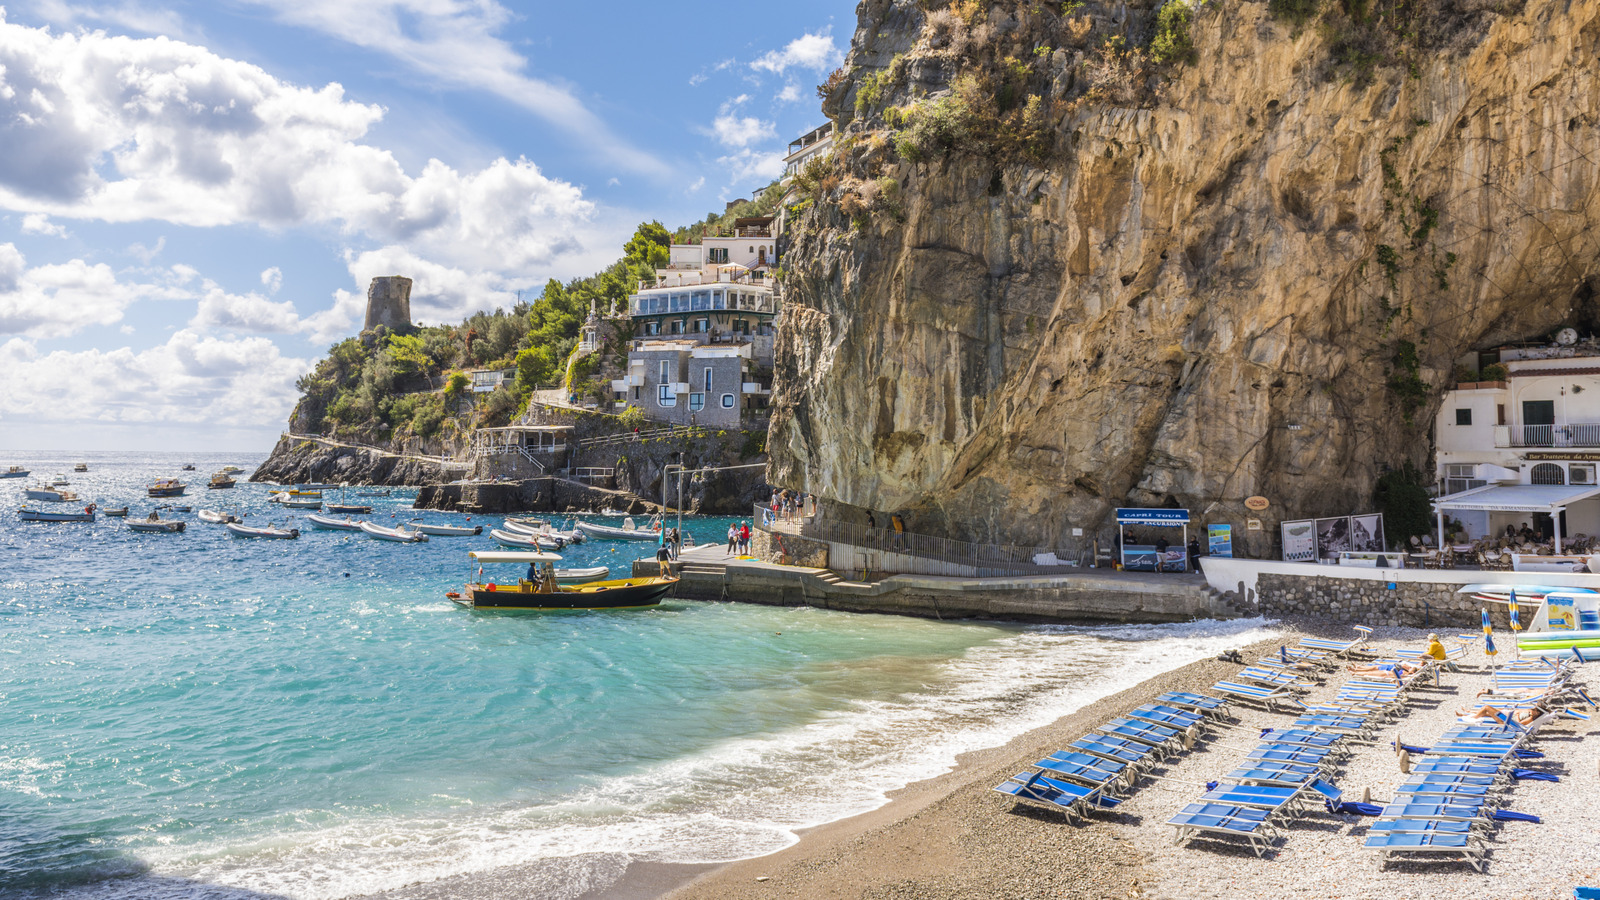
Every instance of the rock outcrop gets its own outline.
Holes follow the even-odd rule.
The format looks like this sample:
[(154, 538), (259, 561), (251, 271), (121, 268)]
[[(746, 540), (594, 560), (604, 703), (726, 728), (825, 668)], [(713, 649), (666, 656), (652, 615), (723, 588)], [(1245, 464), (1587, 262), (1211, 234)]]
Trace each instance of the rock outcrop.
[(448, 470), (438, 464), (415, 456), (403, 456), (372, 449), (332, 444), (284, 436), (275, 446), (267, 461), (251, 475), (250, 481), (280, 484), (328, 483), (335, 484), (394, 486), (412, 486), (438, 484), (460, 477), (461, 472)]
[[(1600, 247), (1600, 0), (1532, 0), (1505, 13), (1473, 12), (1403, 67), (1367, 74), (1334, 67), (1320, 29), (1292, 32), (1258, 2), (1207, 3), (1194, 11), (1192, 63), (1165, 67), (1153, 83), (1084, 89), (1096, 52), (1056, 49), (1026, 24), (1025, 4), (990, 5), (983, 37), (1030, 64), (1046, 58), (1048, 146), (1043, 152), (996, 154), (955, 146), (910, 162), (893, 151), (908, 108), (947, 96), (962, 67), (935, 28), (950, 29), (952, 12), (927, 13), (916, 0), (864, 0), (842, 82), (837, 79), (827, 109), (843, 122), (869, 75), (904, 67), (874, 86), (885, 98), (843, 129), (837, 163), (801, 216), (785, 264), (786, 306), (778, 343), (770, 476), (774, 484), (816, 493), (844, 516), (867, 509), (904, 511), (912, 528), (967, 539), (1071, 547), (1075, 528), (1104, 535), (1116, 505), (1183, 506), (1215, 523), (1267, 519), (1252, 551), (1266, 553), (1278, 519), (1366, 510), (1377, 474), (1408, 459), (1426, 465), (1432, 414), (1461, 354), (1573, 324), (1596, 331), (1595, 259)], [(1252, 494), (1272, 500), (1264, 515), (1242, 507)], [(1054, 40), (1072, 43), (1070, 19)]]

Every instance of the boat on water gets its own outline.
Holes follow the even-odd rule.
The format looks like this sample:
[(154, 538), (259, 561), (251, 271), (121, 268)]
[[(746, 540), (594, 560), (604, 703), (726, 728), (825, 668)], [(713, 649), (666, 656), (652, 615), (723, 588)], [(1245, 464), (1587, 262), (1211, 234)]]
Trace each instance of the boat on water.
[(331, 513), (347, 515), (370, 515), (373, 511), (373, 507), (364, 505), (334, 504), (326, 504), (326, 510)]
[(341, 519), (315, 514), (307, 515), (307, 520), (311, 522), (316, 529), (323, 530), (331, 530), (351, 532), (361, 532), (361, 522), (349, 518)]
[(147, 495), (152, 498), (177, 497), (183, 495), (187, 487), (178, 478), (162, 478), (147, 487)]
[(494, 529), (490, 531), (490, 536), (503, 547), (532, 551), (545, 551), (561, 549), (561, 545), (553, 538), (534, 534), (533, 535), (512, 531)]
[(129, 520), (126, 524), (129, 530), (138, 533), (183, 533), (187, 524), (181, 521), (148, 519), (146, 520)]
[(302, 510), (320, 510), (323, 505), (321, 499), (288, 499), (280, 502), (280, 505), (286, 508)]
[(284, 539), (297, 539), (300, 534), (299, 529), (282, 529), (271, 526), (261, 527), (248, 526), (241, 523), (228, 523), (224, 525), (230, 533), (236, 537), (245, 538)]
[(648, 527), (641, 529), (636, 526), (632, 517), (627, 517), (621, 527), (603, 525), (586, 522), (578, 522), (575, 527), (587, 535), (598, 539), (644, 541), (653, 541), (659, 538), (662, 528), (660, 521), (652, 521)]
[(412, 520), (409, 527), (429, 536), (474, 536), (482, 534), (484, 526), (457, 526), (430, 524), (424, 523), (419, 520)]
[(74, 472), (85, 473), (89, 471), (87, 464), (81, 462), (74, 465), (73, 470)]
[(182, 471), (196, 471), (196, 466), (192, 463), (187, 463), (182, 466)]
[[(573, 527), (562, 528), (547, 520), (531, 518), (508, 517), (505, 521), (506, 529), (521, 531), (525, 528), (532, 529), (534, 533), (549, 534), (562, 538), (568, 543), (582, 543), (586, 538), (585, 533)], [(572, 525), (571, 519), (568, 526)]]
[(374, 491), (358, 492), (356, 496), (365, 497), (387, 497), (392, 495), (392, 490), (385, 490), (381, 491)]
[(418, 531), (409, 530), (403, 527), (388, 528), (366, 521), (359, 524), (360, 529), (370, 537), (377, 540), (404, 543), (418, 543), (428, 541), (428, 536)]
[(51, 511), (37, 510), (24, 507), (19, 510), (19, 518), (25, 522), (95, 522), (96, 508), (95, 504), (90, 504), (81, 511)]
[(70, 482), (64, 473), (56, 473), (48, 484), (59, 487), (70, 485)]
[(540, 539), (541, 545), (546, 549), (564, 549), (569, 541), (563, 536), (546, 527), (537, 528), (508, 520), (501, 530), (522, 536)]
[(211, 524), (228, 524), (242, 521), (240, 516), (227, 512), (202, 509), (196, 514), (201, 521)]
[(231, 475), (245, 471), (241, 468), (233, 465), (225, 465), (220, 470), (222, 473)]
[(562, 559), (556, 554), (538, 552), (512, 552), (470, 551), (469, 557), (479, 570), (488, 565), (528, 566), (536, 579), (523, 578), (512, 584), (485, 583), (469, 580), (461, 592), (447, 592), (446, 597), (461, 606), (476, 610), (547, 612), (553, 611), (643, 609), (659, 605), (662, 598), (678, 582), (676, 577), (654, 577), (594, 581), (578, 584), (562, 584), (554, 564)]
[(237, 482), (228, 473), (219, 471), (211, 476), (207, 486), (210, 489), (229, 489), (234, 488)]
[(106, 508), (101, 512), (107, 517), (126, 517), (129, 511), (127, 506), (116, 508)]
[(26, 477), (30, 474), (30, 470), (20, 466), (13, 465), (0, 472), (0, 478), (19, 478)]
[(270, 502), (281, 503), (291, 500), (320, 500), (324, 497), (321, 491), (283, 490), (278, 490), (270, 493), (268, 498)]
[(73, 503), (82, 502), (75, 492), (45, 485), (39, 485), (24, 490), (24, 498), (28, 500), (51, 502), (60, 502)]

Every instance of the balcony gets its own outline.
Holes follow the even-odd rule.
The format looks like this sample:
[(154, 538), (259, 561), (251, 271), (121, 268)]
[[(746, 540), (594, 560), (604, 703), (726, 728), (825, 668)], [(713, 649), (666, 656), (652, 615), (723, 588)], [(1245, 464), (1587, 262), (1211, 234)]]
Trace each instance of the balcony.
[(1600, 448), (1600, 424), (1592, 423), (1582, 424), (1509, 426), (1510, 447), (1521, 448)]
[(755, 394), (766, 395), (771, 393), (771, 389), (759, 383), (749, 382), (743, 382), (741, 391), (745, 394)]

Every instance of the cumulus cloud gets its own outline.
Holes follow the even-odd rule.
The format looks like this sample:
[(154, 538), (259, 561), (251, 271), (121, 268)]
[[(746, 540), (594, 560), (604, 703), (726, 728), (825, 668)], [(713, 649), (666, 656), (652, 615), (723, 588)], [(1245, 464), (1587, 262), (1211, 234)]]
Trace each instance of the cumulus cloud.
[(214, 282), (206, 281), (199, 301), (196, 315), (189, 323), (191, 328), (242, 331), (283, 334), (301, 330), (302, 323), (293, 303), (288, 301), (276, 302), (253, 292), (241, 295), (229, 293)]
[(81, 259), (29, 268), (23, 255), (12, 243), (0, 244), (0, 334), (16, 334), (45, 338), (64, 337), (94, 325), (107, 325), (120, 321), (127, 306), (141, 299), (176, 299), (185, 295), (171, 283), (133, 283), (120, 281), (110, 267), (104, 264), (91, 265)]
[(275, 294), (280, 290), (283, 279), (282, 270), (278, 267), (270, 267), (260, 273), (260, 281), (267, 289), (270, 294)]
[(31, 213), (24, 216), (21, 227), (22, 234), (35, 234), (65, 238), (70, 236), (65, 227), (51, 222), (48, 216), (40, 213)]
[(776, 96), (774, 101), (782, 103), (789, 103), (798, 102), (802, 97), (802, 93), (798, 85), (789, 82)]
[(279, 21), (317, 31), (368, 50), (390, 56), (428, 78), (428, 82), (489, 92), (531, 112), (554, 126), (581, 138), (595, 151), (632, 170), (664, 175), (668, 168), (656, 158), (622, 141), (565, 87), (524, 74), (529, 61), (497, 35), (513, 14), (493, 0), (244, 0), (269, 10)]
[(0, 345), (0, 381), (10, 388), (0, 394), (0, 418), (35, 418), (57, 422), (148, 423), (204, 423), (208, 425), (255, 428), (282, 421), (294, 404), (296, 379), (310, 367), (307, 360), (284, 357), (269, 339), (255, 337), (235, 341), (204, 337), (186, 329), (175, 332), (166, 343), (138, 353), (130, 349), (40, 352), (34, 342), (16, 337)]
[(782, 50), (770, 51), (751, 63), (752, 69), (763, 70), (780, 75), (791, 68), (799, 68), (823, 72), (841, 65), (843, 55), (830, 34), (823, 32), (816, 34), (808, 33), (792, 41)]
[(744, 148), (736, 153), (717, 158), (717, 163), (731, 175), (731, 181), (736, 183), (752, 179), (770, 181), (782, 175), (784, 168), (784, 154), (780, 152), (759, 152), (751, 148)]
[(713, 120), (712, 133), (726, 147), (741, 148), (760, 141), (772, 139), (776, 136), (775, 125), (755, 117), (738, 115), (725, 106), (722, 112)]

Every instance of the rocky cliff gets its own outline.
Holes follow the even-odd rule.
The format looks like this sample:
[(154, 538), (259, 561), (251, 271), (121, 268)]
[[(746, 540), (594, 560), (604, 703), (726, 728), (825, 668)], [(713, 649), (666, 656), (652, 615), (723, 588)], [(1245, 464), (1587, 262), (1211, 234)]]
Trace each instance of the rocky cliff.
[(1175, 51), (1154, 41), (1174, 24), (1148, 4), (954, 3), (864, 0), (846, 66), (820, 91), (842, 134), (834, 161), (804, 174), (799, 188), (810, 195), (788, 250), (771, 449), (773, 483), (816, 493), (847, 517), (866, 509), (905, 511), (912, 528), (971, 539), (1072, 547), (1071, 528), (1104, 532), (1115, 505), (1185, 506), (1210, 521), (1244, 522), (1244, 497), (1268, 496), (1266, 536), (1279, 518), (1366, 510), (1377, 474), (1408, 459), (1426, 464), (1436, 403), (1462, 353), (1572, 324), (1595, 331), (1600, 167), (1600, 0), (1527, 0), (1526, 4), (1415, 3), (1404, 21), (1348, 4), (1297, 30), (1254, 2), (1210, 2), (1188, 11)]

